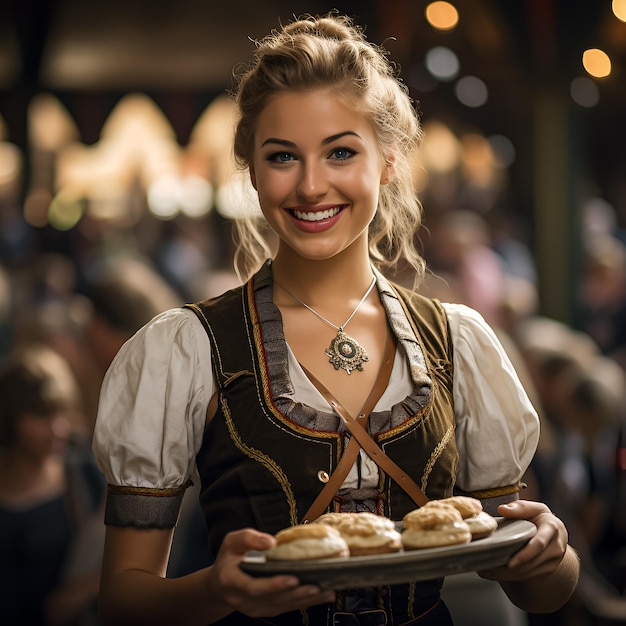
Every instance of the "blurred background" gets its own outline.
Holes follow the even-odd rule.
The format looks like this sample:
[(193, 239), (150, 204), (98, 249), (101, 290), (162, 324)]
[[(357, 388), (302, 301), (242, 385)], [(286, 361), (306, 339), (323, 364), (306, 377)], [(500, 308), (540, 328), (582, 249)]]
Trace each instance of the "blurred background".
[[(415, 167), (415, 185), (424, 205), (424, 229), (418, 236), (431, 269), (422, 290), (443, 300), (464, 302), (479, 310), (500, 334), (543, 419), (542, 443), (528, 477), (528, 496), (544, 500), (565, 519), (585, 565), (584, 584), (563, 614), (542, 622), (537, 616), (506, 615), (501, 624), (626, 624), (624, 593), (626, 582), (626, 449), (624, 445), (626, 330), (626, 0), (368, 0), (333, 2), (278, 0), (92, 0), (23, 0), (3, 3), (0, 15), (0, 360), (9, 362), (24, 345), (46, 345), (67, 362), (80, 390), (80, 407), (64, 440), (83, 442), (77, 448), (86, 458), (102, 376), (120, 345), (161, 309), (214, 295), (238, 282), (232, 270), (231, 224), (243, 214), (258, 211), (245, 180), (234, 174), (231, 151), (233, 69), (249, 60), (257, 38), (297, 15), (338, 9), (363, 26), (369, 39), (387, 47), (415, 101), (425, 129), (424, 145)], [(1, 525), (15, 510), (15, 495), (0, 484), (1, 563), (10, 548), (17, 563), (16, 541)], [(49, 623), (95, 623), (84, 609), (62, 612), (57, 601), (47, 612)], [(175, 546), (171, 572), (180, 573), (204, 561), (183, 543)], [(66, 554), (54, 569), (45, 592), (84, 569), (68, 566)], [(471, 580), (457, 587), (470, 591), (460, 623), (473, 624), (466, 604), (484, 605)], [(191, 506), (187, 527), (191, 545), (200, 532)], [(0, 462), (14, 462), (16, 451), (0, 441)], [(0, 574), (0, 581), (16, 577), (8, 566)], [(99, 502), (100, 486), (90, 488)], [(85, 591), (85, 607), (94, 599)], [(400, 271), (394, 278), (410, 282)]]

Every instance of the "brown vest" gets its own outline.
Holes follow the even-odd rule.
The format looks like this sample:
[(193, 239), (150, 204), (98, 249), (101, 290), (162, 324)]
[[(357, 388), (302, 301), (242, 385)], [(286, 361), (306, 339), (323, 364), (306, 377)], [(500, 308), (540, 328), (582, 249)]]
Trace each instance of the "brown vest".
[[(321, 413), (296, 401), (288, 374), (287, 353), (280, 312), (272, 300), (271, 265), (267, 264), (247, 284), (218, 297), (191, 306), (205, 327), (210, 340), (214, 372), (219, 390), (218, 412), (207, 425), (197, 463), (202, 482), (201, 499), (209, 533), (212, 551), (216, 552), (226, 532), (249, 526), (271, 533), (299, 522), (324, 485), (317, 476), (323, 471), (331, 475), (343, 451), (345, 434), (335, 413)], [(452, 354), (445, 312), (439, 303), (388, 283), (380, 274), (377, 285), (392, 329), (408, 357), (415, 388), (409, 397), (385, 411), (372, 413), (370, 423), (373, 437), (383, 449), (417, 484), (430, 499), (451, 496), (456, 478), (458, 459), (454, 435), (454, 415), (452, 397)], [(407, 511), (417, 507), (402, 490), (381, 471), (376, 508), (377, 512), (399, 521)]]

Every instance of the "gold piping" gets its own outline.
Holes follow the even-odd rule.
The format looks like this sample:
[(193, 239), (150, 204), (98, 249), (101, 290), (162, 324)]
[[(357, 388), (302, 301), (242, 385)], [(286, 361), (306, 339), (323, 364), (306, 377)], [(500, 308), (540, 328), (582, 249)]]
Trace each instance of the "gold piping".
[(527, 488), (527, 483), (519, 482), (515, 484), (484, 490), (473, 491), (469, 492), (473, 497), (481, 499), (490, 498), (517, 493), (523, 489)]
[(121, 486), (109, 484), (106, 491), (110, 494), (119, 495), (135, 495), (159, 497), (175, 497), (183, 494), (187, 488), (192, 485), (192, 481), (187, 481), (184, 485), (174, 488), (153, 488), (137, 487)]
[(442, 439), (431, 454), (424, 470), (421, 481), (421, 487), (422, 491), (426, 492), (427, 485), (429, 477), (437, 460), (438, 460), (451, 438), (454, 432), (454, 427), (451, 426), (445, 433)]

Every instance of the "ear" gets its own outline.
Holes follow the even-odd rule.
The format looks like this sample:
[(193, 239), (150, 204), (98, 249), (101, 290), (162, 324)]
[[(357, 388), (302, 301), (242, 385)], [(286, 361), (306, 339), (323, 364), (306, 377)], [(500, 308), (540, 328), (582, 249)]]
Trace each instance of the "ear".
[(385, 157), (385, 163), (381, 175), (380, 183), (383, 185), (388, 184), (393, 178), (395, 174), (395, 167), (396, 157), (395, 153), (391, 153)]

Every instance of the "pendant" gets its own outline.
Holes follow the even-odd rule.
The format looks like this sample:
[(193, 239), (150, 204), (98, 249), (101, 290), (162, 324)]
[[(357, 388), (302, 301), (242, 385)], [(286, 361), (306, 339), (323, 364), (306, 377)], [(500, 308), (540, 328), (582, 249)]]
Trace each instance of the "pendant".
[(329, 358), (329, 362), (333, 365), (336, 370), (343, 369), (349, 374), (354, 370), (363, 371), (363, 363), (369, 361), (369, 356), (363, 347), (354, 339), (340, 330), (331, 342), (325, 353)]

